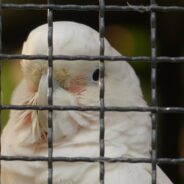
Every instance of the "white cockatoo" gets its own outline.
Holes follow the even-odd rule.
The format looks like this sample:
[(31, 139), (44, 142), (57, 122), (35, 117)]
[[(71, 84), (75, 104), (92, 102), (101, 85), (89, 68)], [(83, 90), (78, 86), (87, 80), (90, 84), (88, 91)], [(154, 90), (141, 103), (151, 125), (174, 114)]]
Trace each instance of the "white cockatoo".
[[(74, 157), (78, 156), (91, 157), (99, 157), (99, 112), (89, 111), (85, 112), (73, 111), (53, 111), (53, 156), (61, 156)], [(151, 140), (151, 126), (149, 113), (145, 112), (105, 112), (105, 157), (150, 158)], [(99, 106), (99, 61), (57, 61), (53, 61), (53, 105), (72, 105), (81, 106), (90, 105)], [(2, 133), (2, 155), (13, 156), (48, 156), (47, 134), (48, 126), (47, 111), (25, 110), (12, 110), (7, 124)], [(105, 62), (105, 106), (133, 106), (146, 107), (146, 103), (143, 98), (139, 81), (132, 67), (126, 61), (110, 62)], [(88, 55), (90, 56), (99, 55), (100, 46), (99, 35), (95, 30), (85, 25), (77, 23), (63, 21), (63, 22), (53, 22), (53, 55)], [(23, 60), (21, 64), (23, 72), (23, 78), (21, 82), (15, 90), (13, 94), (11, 103), (21, 105), (47, 105), (48, 67), (48, 62), (43, 60)], [(34, 162), (20, 161), (2, 161), (1, 178), (1, 184), (47, 184), (48, 170), (47, 162), (39, 161)], [(99, 184), (99, 162), (92, 163), (80, 162), (72, 163), (64, 162), (53, 162), (53, 184)], [(147, 163), (105, 163), (105, 184), (151, 184), (151, 164)], [(22, 54), (31, 55), (35, 55), (39, 54), (44, 55), (48, 55), (48, 25), (46, 24), (33, 30), (29, 35), (27, 40), (24, 44)], [(159, 167), (157, 167), (157, 184), (170, 184), (172, 183)], [(116, 56), (120, 55), (105, 39), (105, 55)]]

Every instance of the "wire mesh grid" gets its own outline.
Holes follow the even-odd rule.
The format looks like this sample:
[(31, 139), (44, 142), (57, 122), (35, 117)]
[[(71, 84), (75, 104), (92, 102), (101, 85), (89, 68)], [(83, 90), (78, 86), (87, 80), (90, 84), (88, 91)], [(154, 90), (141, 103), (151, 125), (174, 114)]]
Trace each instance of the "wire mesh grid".
[[(152, 164), (152, 184), (156, 184), (156, 165), (160, 163), (175, 164), (184, 163), (184, 158), (176, 158), (172, 159), (168, 158), (157, 158), (157, 113), (184, 113), (184, 107), (159, 107), (157, 103), (157, 90), (156, 86), (157, 76), (157, 63), (164, 62), (184, 62), (184, 57), (169, 57), (165, 56), (157, 57), (156, 36), (156, 12), (166, 12), (179, 11), (184, 12), (184, 7), (178, 6), (161, 6), (157, 5), (155, 0), (150, 0), (150, 5), (146, 6), (140, 5), (133, 5), (127, 4), (127, 6), (111, 5), (105, 5), (105, 0), (99, 0), (99, 5), (82, 5), (68, 4), (70, 5), (53, 4), (52, 0), (48, 0), (48, 4), (12, 4), (4, 3), (0, 0), (0, 60), (7, 59), (25, 59), (34, 60), (39, 59), (48, 61), (48, 106), (30, 105), (6, 105), (0, 104), (0, 110), (14, 109), (15, 110), (48, 110), (48, 157), (42, 156), (37, 157), (17, 156), (12, 156), (0, 155), (0, 160), (13, 161), (17, 160), (26, 161), (41, 161), (48, 162), (48, 184), (53, 184), (53, 162), (61, 161), (68, 162), (98, 162), (100, 166), (99, 180), (101, 184), (104, 184), (105, 169), (104, 164), (107, 162), (148, 163)], [(152, 126), (152, 143), (151, 158), (125, 158), (121, 157), (115, 158), (104, 157), (105, 149), (104, 138), (105, 130), (104, 113), (107, 111), (111, 111), (128, 112), (132, 111), (145, 112), (151, 112)], [(100, 153), (99, 157), (53, 157), (53, 127), (52, 123), (53, 115), (53, 110), (60, 110), (65, 111), (69, 110), (82, 111), (99, 111), (99, 122), (100, 128), (99, 145)], [(95, 60), (99, 60), (100, 64), (100, 94), (99, 98), (100, 102), (100, 106), (59, 106), (53, 105), (53, 82), (52, 78), (53, 74), (53, 60), (62, 60), (60, 59), (69, 61), (82, 60), (89, 62)], [(125, 107), (105, 106), (104, 99), (105, 86), (104, 85), (104, 74), (105, 68), (104, 61), (121, 61), (137, 62), (141, 61), (146, 62), (151, 62), (151, 106), (147, 107)], [(77, 56), (61, 55), (53, 55), (53, 10), (68, 11), (66, 10), (83, 11), (99, 11), (99, 32), (100, 46), (99, 55), (95, 56), (75, 55)], [(28, 9), (37, 10), (47, 10), (48, 14), (47, 18), (48, 22), (48, 55), (36, 55), (4, 54), (2, 51), (2, 22), (1, 18), (3, 9), (11, 9), (24, 10)], [(133, 11), (141, 13), (146, 12), (150, 13), (151, 56), (136, 56), (132, 57), (120, 56), (110, 56), (104, 55), (105, 17), (105, 11)], [(1, 92), (1, 83), (0, 81), (0, 94)], [(1, 72), (1, 65), (0, 67), (0, 74)]]

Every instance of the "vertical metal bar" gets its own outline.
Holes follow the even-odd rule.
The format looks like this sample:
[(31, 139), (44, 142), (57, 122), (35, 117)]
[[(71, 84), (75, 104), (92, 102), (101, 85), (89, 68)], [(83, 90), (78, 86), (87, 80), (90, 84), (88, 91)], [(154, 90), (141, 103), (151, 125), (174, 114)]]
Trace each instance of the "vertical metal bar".
[[(100, 157), (104, 157), (105, 153), (105, 143), (104, 139), (105, 135), (104, 116), (104, 104), (105, 84), (104, 79), (105, 67), (104, 60), (100, 60), (99, 68), (100, 74), (99, 82), (100, 88), (100, 97), (99, 95), (100, 101), (100, 134), (99, 138), (100, 144)], [(105, 12), (105, 1), (103, 0), (99, 0), (99, 8), (100, 6), (99, 13), (99, 27), (100, 45), (100, 56), (104, 56), (105, 47), (104, 46), (105, 27), (105, 22), (104, 18)], [(100, 184), (104, 184), (105, 168), (104, 162), (100, 162)]]
[[(150, 12), (151, 34), (151, 73), (151, 94), (152, 106), (157, 106), (157, 68), (156, 57), (157, 53), (156, 40), (156, 14), (153, 10)], [(151, 114), (152, 128), (152, 150), (151, 154), (152, 164), (152, 184), (156, 184), (157, 183), (156, 180), (157, 175), (156, 171), (157, 157), (157, 114), (156, 112), (152, 112)], [(150, 5), (154, 5), (156, 4), (156, 0), (150, 0)]]
[[(2, 0), (0, 0), (0, 55), (2, 52)], [(2, 105), (2, 61), (0, 61), (0, 105)], [(0, 134), (2, 130), (2, 114), (0, 109)], [(0, 162), (0, 184), (1, 182), (1, 160)], [(0, 147), (0, 157), (1, 155), (1, 145)], [(1, 144), (1, 135), (0, 137), (0, 146)]]
[[(53, 11), (50, 9), (48, 9), (48, 47), (48, 105), (53, 105)], [(53, 182), (53, 159), (52, 161), (53, 155), (53, 110), (48, 110), (48, 184), (52, 184)], [(48, 0), (48, 4), (50, 4), (52, 0)]]

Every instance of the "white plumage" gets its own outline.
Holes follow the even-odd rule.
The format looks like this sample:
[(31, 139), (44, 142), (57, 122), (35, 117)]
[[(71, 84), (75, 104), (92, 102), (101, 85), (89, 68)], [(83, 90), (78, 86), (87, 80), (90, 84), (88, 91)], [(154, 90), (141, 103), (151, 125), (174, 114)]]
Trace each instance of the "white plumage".
[[(53, 111), (53, 156), (66, 156), (73, 157), (78, 156), (95, 157), (99, 157), (99, 112), (60, 111)], [(110, 157), (126, 157), (135, 158), (150, 157), (151, 127), (149, 113), (143, 112), (105, 112), (105, 156)], [(86, 62), (84, 61), (54, 61), (54, 86), (53, 99), (54, 105), (99, 105), (99, 81), (93, 76), (95, 71), (98, 72), (99, 61)], [(34, 111), (30, 110), (16, 111), (12, 110), (7, 124), (2, 133), (2, 155), (17, 156), (17, 155), (34, 156), (47, 156), (48, 152), (47, 147), (47, 111)], [(130, 65), (126, 62), (118, 61), (120, 62), (105, 62), (105, 106), (146, 106), (140, 87), (139, 80)], [(78, 23), (70, 22), (53, 22), (53, 53), (57, 55), (98, 55), (100, 46), (99, 35), (96, 31), (89, 27)], [(23, 60), (21, 64), (24, 75), (22, 81), (15, 90), (12, 97), (12, 104), (27, 105), (47, 105), (47, 66), (48, 62), (43, 60)], [(16, 161), (10, 162), (2, 161), (2, 173), (1, 178), (2, 184), (47, 184), (47, 162), (30, 162)], [(99, 183), (99, 163), (86, 163), (82, 162), (76, 163), (54, 162), (53, 181), (54, 184), (95, 184)], [(147, 184), (151, 183), (151, 165), (142, 163), (137, 164), (121, 163), (105, 163), (105, 184), (120, 184), (124, 183), (129, 184)], [(47, 44), (48, 30), (47, 25), (42, 25), (31, 32), (23, 47), (23, 54), (34, 55), (48, 53), (48, 42)], [(158, 167), (157, 172), (157, 184), (171, 184), (171, 182), (163, 172)], [(105, 40), (105, 55), (117, 56), (120, 55), (115, 49), (111, 47), (107, 40)]]

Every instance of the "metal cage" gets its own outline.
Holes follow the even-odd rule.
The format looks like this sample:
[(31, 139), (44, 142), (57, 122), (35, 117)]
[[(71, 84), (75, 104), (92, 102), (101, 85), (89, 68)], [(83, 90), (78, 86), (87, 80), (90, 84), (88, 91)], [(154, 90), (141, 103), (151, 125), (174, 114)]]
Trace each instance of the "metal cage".
[[(48, 162), (48, 184), (52, 184), (53, 170), (53, 162), (61, 161), (68, 162), (98, 162), (100, 165), (100, 169), (99, 178), (100, 184), (104, 184), (104, 177), (105, 173), (104, 164), (107, 162), (117, 162), (140, 163), (150, 163), (152, 166), (152, 184), (156, 184), (156, 164), (162, 163), (175, 164), (184, 163), (184, 158), (177, 158), (173, 159), (167, 158), (157, 158), (157, 145), (156, 147), (157, 140), (157, 113), (184, 113), (184, 107), (160, 107), (157, 103), (157, 89), (156, 85), (157, 77), (157, 63), (164, 62), (162, 63), (173, 62), (184, 62), (184, 57), (164, 57), (166, 56), (157, 57), (156, 30), (156, 19), (157, 12), (170, 12), (177, 11), (184, 12), (184, 7), (178, 6), (160, 6), (156, 4), (156, 0), (150, 0), (150, 5), (146, 6), (140, 5), (133, 5), (127, 4), (127, 6), (109, 5), (105, 5), (105, 0), (99, 0), (99, 5), (79, 5), (71, 4), (65, 5), (59, 4), (55, 5), (49, 0), (47, 4), (13, 4), (3, 3), (0, 0), (0, 13), (3, 9), (30, 10), (48, 10), (48, 14), (47, 18), (48, 22), (48, 55), (30, 55), (8, 54), (4, 54), (2, 51), (2, 20), (0, 16), (0, 60), (7, 59), (27, 59), (32, 60), (39, 59), (48, 61), (48, 74), (49, 72), (48, 81), (48, 106), (30, 106), (26, 105), (22, 106), (14, 105), (6, 105), (0, 104), (0, 110), (14, 109), (15, 110), (26, 110), (30, 109), (35, 110), (48, 110), (48, 157), (38, 157), (12, 156), (0, 155), (0, 160), (13, 161), (17, 160), (26, 161), (39, 161)], [(151, 112), (152, 126), (152, 143), (151, 158), (110, 158), (104, 157), (104, 131), (105, 133), (104, 114), (105, 111), (110, 111), (129, 112), (127, 111)], [(52, 115), (53, 110), (58, 110), (65, 111), (69, 110), (84, 111), (100, 111), (99, 120), (100, 130), (99, 145), (100, 153), (99, 157), (94, 158), (84, 157), (53, 157), (52, 134), (53, 136)], [(60, 59), (75, 62), (75, 60), (84, 60), (88, 62), (95, 60), (99, 60), (100, 64), (100, 106), (87, 106), (83, 107), (79, 106), (59, 106), (53, 105), (52, 95), (53, 91), (52, 77), (53, 73), (53, 60), (58, 60)], [(124, 60), (132, 62), (137, 62), (142, 61), (151, 63), (151, 106), (147, 107), (112, 107), (104, 105), (104, 61), (118, 61), (120, 60)], [(53, 11), (57, 10), (89, 11), (94, 11), (99, 12), (99, 32), (100, 46), (99, 55), (95, 56), (89, 56), (79, 55), (75, 56), (57, 55), (53, 55)], [(137, 56), (133, 57), (119, 56), (110, 56), (104, 55), (104, 46), (105, 24), (104, 20), (106, 11), (130, 11), (142, 13), (143, 12), (147, 12), (150, 14), (151, 56)]]

